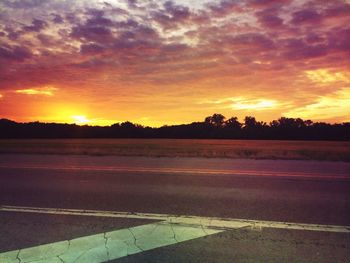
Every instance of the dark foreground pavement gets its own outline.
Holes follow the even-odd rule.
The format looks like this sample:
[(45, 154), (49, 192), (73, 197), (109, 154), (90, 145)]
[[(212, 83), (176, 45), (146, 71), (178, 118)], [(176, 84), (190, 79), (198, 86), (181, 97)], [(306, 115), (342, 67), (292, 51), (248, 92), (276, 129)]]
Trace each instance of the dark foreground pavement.
[[(0, 162), (0, 205), (5, 206), (19, 206), (84, 209), (200, 216), (263, 220), (315, 224), (348, 226), (350, 221), (350, 164), (346, 163), (287, 161), (272, 161), (163, 158), (66, 156), (2, 155)], [(119, 259), (114, 262), (349, 262), (350, 254), (350, 235), (346, 233), (338, 233), (269, 228), (241, 228), (229, 230), (184, 242), (147, 251)], [(84, 216), (20, 213), (0, 211), (0, 253), (7, 251), (75, 238), (155, 222), (150, 220), (113, 218), (97, 218)]]

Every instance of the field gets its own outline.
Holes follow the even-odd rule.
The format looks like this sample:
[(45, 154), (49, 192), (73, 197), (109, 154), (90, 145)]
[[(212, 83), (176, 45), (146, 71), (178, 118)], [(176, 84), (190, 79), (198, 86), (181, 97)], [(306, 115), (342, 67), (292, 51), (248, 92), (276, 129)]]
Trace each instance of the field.
[(195, 140), (173, 139), (17, 139), (15, 140), (0, 140), (0, 153), (50, 154), (97, 155), (139, 156), (158, 157), (194, 157), (217, 158), (282, 159), (317, 160), (344, 161), (350, 162), (350, 142), (310, 141), (289, 141), (243, 140)]

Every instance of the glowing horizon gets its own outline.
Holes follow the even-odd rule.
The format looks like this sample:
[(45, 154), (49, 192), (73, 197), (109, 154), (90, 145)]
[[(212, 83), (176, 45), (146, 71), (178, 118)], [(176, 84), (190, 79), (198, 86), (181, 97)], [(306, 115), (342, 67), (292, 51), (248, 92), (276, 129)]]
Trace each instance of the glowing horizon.
[(23, 122), (34, 121), (104, 125), (127, 121), (153, 127), (199, 121), (217, 112), (229, 117), (235, 116), (242, 121), (245, 116), (254, 116), (259, 120), (268, 122), (281, 117), (301, 118), (333, 123), (350, 121), (350, 2), (343, 0), (337, 0), (329, 2), (305, 0), (263, 1), (254, 0), (240, 1), (231, 0), (213, 1), (150, 1), (125, 0), (119, 1), (80, 0), (72, 2), (54, 0), (42, 1), (5, 0), (1, 2), (0, 35), (0, 117)]

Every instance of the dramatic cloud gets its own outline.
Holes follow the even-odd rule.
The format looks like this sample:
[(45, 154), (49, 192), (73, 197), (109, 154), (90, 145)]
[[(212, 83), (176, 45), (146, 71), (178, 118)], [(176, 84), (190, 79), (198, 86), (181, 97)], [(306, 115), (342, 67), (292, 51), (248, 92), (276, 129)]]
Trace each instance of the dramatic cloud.
[[(34, 118), (72, 122), (77, 121), (71, 116), (82, 116), (93, 124), (102, 122), (97, 120), (137, 120), (144, 124), (155, 125), (189, 122), (202, 119), (207, 115), (217, 112), (242, 118), (246, 115), (253, 115), (265, 121), (280, 117), (287, 112), (290, 117), (322, 118), (308, 109), (317, 109), (326, 103), (339, 102), (340, 96), (346, 94), (350, 76), (350, 29), (349, 25), (350, 5), (346, 0), (325, 1), (303, 0), (251, 0), (247, 1), (229, 0), (214, 1), (154, 0), (91, 1), (85, 0), (70, 1), (48, 0), (5, 0), (0, 2), (0, 92), (6, 95), (1, 100), (1, 116), (15, 119), (30, 120)], [(330, 107), (326, 118), (331, 121), (349, 120), (347, 107)], [(54, 90), (47, 87), (56, 87), (59, 91)]]

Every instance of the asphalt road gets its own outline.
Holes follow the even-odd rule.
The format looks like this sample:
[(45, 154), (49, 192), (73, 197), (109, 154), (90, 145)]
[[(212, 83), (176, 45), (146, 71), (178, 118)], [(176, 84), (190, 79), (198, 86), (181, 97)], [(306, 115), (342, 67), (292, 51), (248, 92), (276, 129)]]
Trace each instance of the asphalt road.
[[(336, 162), (249, 160), (177, 158), (112, 157), (36, 155), (0, 155), (0, 205), (5, 206), (15, 206), (84, 209), (182, 215), (276, 221), (299, 223), (350, 226), (350, 163)], [(115, 262), (230, 262), (234, 259), (238, 262), (326, 262), (346, 262), (350, 255), (350, 238), (348, 233), (337, 233), (300, 231), (281, 229), (265, 229), (253, 230), (244, 228), (220, 233), (170, 246), (155, 249), (116, 260)], [(7, 212), (1, 211), (0, 218), (0, 252), (98, 233), (102, 231), (149, 223), (149, 220), (100, 219), (84, 217)], [(8, 236), (12, 236), (10, 243)]]

